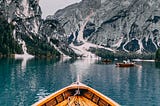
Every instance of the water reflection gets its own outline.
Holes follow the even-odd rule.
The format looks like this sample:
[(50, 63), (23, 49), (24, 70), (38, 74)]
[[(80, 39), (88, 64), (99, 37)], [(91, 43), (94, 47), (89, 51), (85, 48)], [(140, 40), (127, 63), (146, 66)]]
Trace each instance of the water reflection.
[(160, 62), (155, 62), (155, 67), (159, 69), (160, 69)]
[(4, 106), (4, 104), (7, 106), (11, 105), (16, 106), (29, 106), (35, 102), (52, 93), (70, 84), (74, 81), (76, 81), (77, 75), (80, 75), (80, 80), (87, 85), (92, 87), (97, 90), (110, 97), (122, 105), (129, 106), (134, 106), (135, 102), (141, 106), (145, 105), (146, 106), (160, 106), (160, 73), (159, 68), (155, 68), (155, 63), (145, 62), (139, 62), (143, 67), (121, 68), (117, 67), (113, 64), (95, 64), (96, 60), (89, 60), (85, 59), (79, 60), (71, 60), (63, 62), (60, 62), (56, 60), (37, 60), (39, 59), (28, 60), (24, 69), (22, 69), (22, 60), (6, 59), (2, 59), (4, 60), (0, 60), (0, 106)]
[(91, 70), (90, 69), (92, 65), (93, 64), (94, 64), (96, 60), (94, 59), (80, 59), (82, 60), (78, 60), (74, 62), (74, 63), (70, 65), (70, 69), (72, 76), (72, 80), (73, 82), (77, 80), (79, 77), (80, 82), (82, 82), (84, 76), (87, 76), (90, 72)]
[(137, 66), (137, 79), (138, 81), (137, 82), (139, 87), (141, 87), (142, 83), (142, 66)]
[(29, 59), (24, 59), (22, 60), (21, 69), (24, 70), (25, 70), (27, 62)]
[[(52, 69), (56, 63), (57, 60), (38, 60), (34, 59), (32, 60), (28, 60), (24, 62), (24, 60), (5, 59), (1, 59), (0, 62), (0, 102), (0, 106), (3, 106), (4, 104), (7, 106), (12, 104), (14, 106), (24, 106), (27, 104), (33, 103), (33, 97), (37, 98), (35, 99), (40, 99), (45, 96), (49, 94), (49, 90), (54, 88), (52, 84), (50, 83), (55, 82), (56, 78), (52, 76), (52, 72), (54, 76), (55, 75), (53, 70)], [(51, 84), (52, 88), (51, 86), (50, 89), (46, 88), (46, 85), (50, 84)]]

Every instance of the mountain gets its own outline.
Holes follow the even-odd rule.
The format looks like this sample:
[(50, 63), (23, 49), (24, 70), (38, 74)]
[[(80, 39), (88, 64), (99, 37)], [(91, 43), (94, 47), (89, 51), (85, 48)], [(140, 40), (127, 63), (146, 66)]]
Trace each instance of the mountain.
[[(5, 33), (1, 34), (0, 42), (7, 40), (1, 46), (5, 51), (5, 53), (9, 54), (21, 53), (34, 55), (38, 57), (60, 57), (60, 55), (73, 57), (75, 56), (96, 57), (91, 51), (95, 53), (99, 53), (103, 54), (104, 52), (115, 53), (123, 53), (146, 54), (155, 53), (160, 46), (160, 36), (159, 32), (160, 28), (160, 0), (83, 0), (79, 3), (73, 4), (63, 9), (58, 10), (54, 15), (49, 15), (44, 21), (41, 17), (42, 13), (41, 9), (39, 5), (39, 0), (0, 0), (0, 20), (4, 25), (0, 26), (1, 31), (3, 32), (3, 28)], [(0, 54), (4, 54), (1, 49)], [(8, 37), (4, 37), (7, 33)], [(10, 28), (4, 27), (2, 26), (7, 26)], [(7, 42), (13, 42), (8, 44)]]
[(122, 51), (129, 53), (136, 53), (140, 54), (145, 53), (154, 53), (160, 46), (160, 35), (159, 31), (160, 29), (160, 0), (82, 0), (81, 2), (69, 6), (63, 9), (59, 10), (53, 15), (48, 16), (47, 19), (51, 20), (55, 19), (59, 21), (63, 28), (65, 33), (68, 37), (68, 41), (71, 47), (78, 49), (78, 46), (80, 46), (87, 42), (106, 48), (111, 51), (117, 52)]

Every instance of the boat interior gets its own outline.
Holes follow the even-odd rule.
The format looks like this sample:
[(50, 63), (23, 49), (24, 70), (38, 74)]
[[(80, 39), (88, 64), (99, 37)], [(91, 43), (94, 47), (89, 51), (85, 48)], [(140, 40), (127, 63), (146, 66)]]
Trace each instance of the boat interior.
[(53, 99), (47, 100), (49, 101), (45, 103), (41, 106), (111, 106), (111, 105), (101, 98), (95, 94), (86, 89), (70, 89), (68, 90), (63, 92), (55, 97), (51, 98)]

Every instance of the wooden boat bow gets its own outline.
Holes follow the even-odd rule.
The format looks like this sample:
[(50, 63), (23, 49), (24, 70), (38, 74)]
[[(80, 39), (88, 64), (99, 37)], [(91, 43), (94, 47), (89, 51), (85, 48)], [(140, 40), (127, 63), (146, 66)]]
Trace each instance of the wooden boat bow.
[(120, 106), (120, 105), (108, 97), (104, 95), (90, 87), (89, 87), (84, 84), (79, 82), (76, 82), (72, 84), (52, 94), (43, 99), (36, 103), (31, 106)]

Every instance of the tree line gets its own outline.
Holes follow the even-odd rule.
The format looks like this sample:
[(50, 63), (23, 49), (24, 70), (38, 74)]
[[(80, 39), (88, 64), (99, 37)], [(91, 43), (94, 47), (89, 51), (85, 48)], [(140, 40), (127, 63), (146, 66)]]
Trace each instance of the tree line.
[(10, 54), (21, 53), (22, 53), (22, 49), (21, 47), (15, 39), (14, 41), (13, 35), (14, 25), (8, 23), (7, 20), (5, 20), (1, 15), (0, 20), (0, 57), (6, 55), (4, 56), (9, 56)]
[[(19, 42), (15, 39), (14, 39), (13, 35), (13, 31), (15, 28), (15, 27), (12, 23), (8, 23), (6, 19), (2, 16), (0, 16), (0, 57), (7, 57), (14, 56), (14, 54), (23, 54), (22, 45), (17, 43)], [(32, 36), (35, 38), (31, 39), (27, 36), (24, 36), (20, 38), (22, 39), (26, 42), (27, 50), (28, 48), (27, 52), (33, 55), (35, 55), (35, 57), (50, 57), (55, 58), (60, 57), (60, 53), (52, 46), (43, 39), (40, 39), (36, 36)]]

